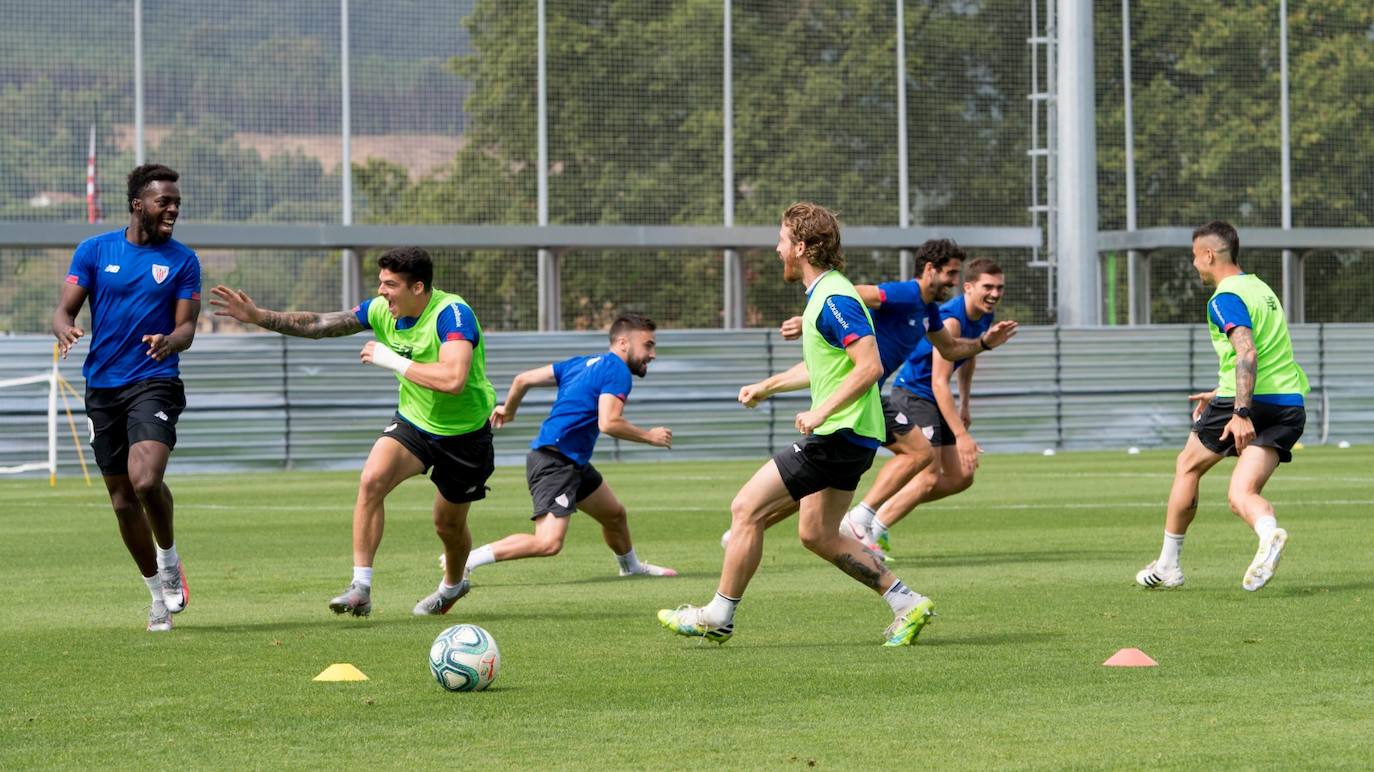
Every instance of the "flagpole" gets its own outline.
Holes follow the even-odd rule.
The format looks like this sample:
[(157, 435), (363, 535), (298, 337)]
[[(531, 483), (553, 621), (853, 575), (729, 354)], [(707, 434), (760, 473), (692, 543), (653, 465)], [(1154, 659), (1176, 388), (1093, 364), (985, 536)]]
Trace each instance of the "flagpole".
[(102, 213), (99, 201), (97, 180), (96, 159), (96, 126), (91, 124), (89, 136), (87, 174), (86, 185), (86, 197), (88, 222), (94, 224), (102, 221)]

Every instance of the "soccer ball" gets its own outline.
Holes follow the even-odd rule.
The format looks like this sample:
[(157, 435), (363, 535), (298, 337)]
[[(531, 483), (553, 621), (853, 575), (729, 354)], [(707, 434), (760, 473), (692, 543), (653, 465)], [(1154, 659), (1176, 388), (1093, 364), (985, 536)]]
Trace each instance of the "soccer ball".
[(429, 658), (429, 667), (437, 682), (449, 691), (478, 691), (486, 689), (496, 677), (500, 660), (497, 644), (490, 634), (481, 627), (470, 624), (459, 624), (446, 629), (437, 636), (430, 649)]

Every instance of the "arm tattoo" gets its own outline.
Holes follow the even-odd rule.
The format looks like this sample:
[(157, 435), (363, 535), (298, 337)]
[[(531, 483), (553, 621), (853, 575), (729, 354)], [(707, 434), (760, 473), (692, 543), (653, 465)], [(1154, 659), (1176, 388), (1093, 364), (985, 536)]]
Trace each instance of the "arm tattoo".
[(265, 310), (263, 318), (259, 324), (263, 328), (287, 335), (310, 338), (336, 337), (354, 334), (364, 329), (353, 313), (349, 311), (343, 311), (323, 313), (303, 312), (282, 312)]
[(845, 573), (866, 586), (876, 589), (880, 584), (882, 577), (889, 573), (885, 566), (877, 564), (875, 568), (865, 564), (849, 553), (841, 553), (832, 560), (833, 564)]
[(1236, 353), (1235, 377), (1236, 381), (1236, 403), (1248, 406), (1251, 402), (1257, 375), (1257, 354), (1250, 328), (1236, 327), (1231, 336), (1231, 341)]

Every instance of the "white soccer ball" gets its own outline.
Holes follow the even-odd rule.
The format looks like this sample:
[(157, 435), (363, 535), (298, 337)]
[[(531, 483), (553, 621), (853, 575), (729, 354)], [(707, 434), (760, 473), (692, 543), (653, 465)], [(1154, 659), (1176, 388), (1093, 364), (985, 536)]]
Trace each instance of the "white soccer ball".
[(1047, 448), (1043, 450), (1042, 455), (1048, 457), (1056, 455), (1056, 451), (1052, 448)]
[(1351, 447), (1350, 441), (1341, 440), (1338, 444), (1338, 449), (1347, 449)]
[(1138, 455), (1140, 452), (1140, 448), (1132, 446), (1128, 448), (1127, 453), (1130, 455)]
[(489, 633), (479, 626), (468, 624), (460, 624), (448, 628), (439, 634), (430, 648), (429, 659), (430, 670), (438, 683), (448, 691), (478, 691), (486, 689), (496, 677), (500, 661), (499, 651), (496, 643)]

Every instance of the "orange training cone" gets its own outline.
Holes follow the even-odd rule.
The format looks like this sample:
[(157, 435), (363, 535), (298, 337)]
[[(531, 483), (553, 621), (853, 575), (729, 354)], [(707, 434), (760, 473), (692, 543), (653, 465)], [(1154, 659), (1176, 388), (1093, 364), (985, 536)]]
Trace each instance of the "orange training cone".
[(1113, 667), (1156, 667), (1158, 663), (1138, 648), (1123, 648), (1117, 652), (1103, 663), (1104, 666)]

